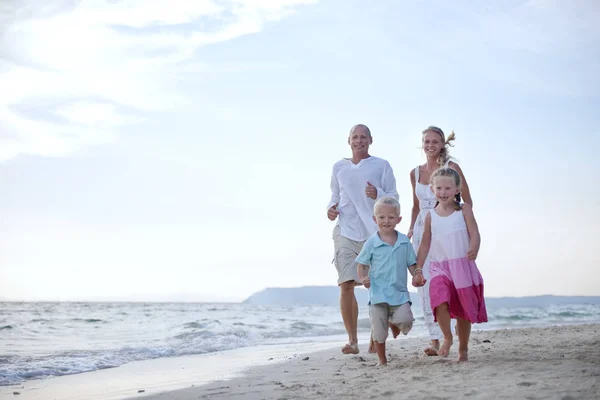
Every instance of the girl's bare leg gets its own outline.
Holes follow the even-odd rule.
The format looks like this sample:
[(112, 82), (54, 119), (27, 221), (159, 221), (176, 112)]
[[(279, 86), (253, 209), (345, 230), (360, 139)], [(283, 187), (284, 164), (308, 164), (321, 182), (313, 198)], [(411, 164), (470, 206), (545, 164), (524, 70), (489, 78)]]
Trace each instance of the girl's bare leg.
[(448, 308), (448, 303), (441, 303), (435, 310), (436, 318), (439, 326), (444, 336), (444, 340), (439, 350), (438, 351), (438, 355), (445, 357), (448, 356), (450, 349), (452, 345), (453, 338), (451, 330), (451, 321), (450, 314)]
[(457, 328), (459, 335), (460, 339), (459, 344), (459, 356), (458, 361), (463, 362), (468, 360), (468, 343), (471, 331), (471, 327), (472, 325), (470, 321), (459, 318), (457, 318)]

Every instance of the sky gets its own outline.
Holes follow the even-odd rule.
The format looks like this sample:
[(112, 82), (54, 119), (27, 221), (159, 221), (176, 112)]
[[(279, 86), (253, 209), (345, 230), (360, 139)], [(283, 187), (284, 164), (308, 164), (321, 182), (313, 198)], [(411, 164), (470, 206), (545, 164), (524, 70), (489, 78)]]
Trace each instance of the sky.
[(334, 226), (326, 217), (331, 169), (336, 161), (351, 154), (347, 142), (349, 129), (358, 122), (369, 126), (373, 135), (371, 154), (388, 160), (394, 169), (404, 219), (397, 229), (407, 232), (412, 201), (409, 171), (425, 160), (420, 147), (422, 130), (432, 124), (457, 134), (452, 152), (469, 182), (482, 239), (478, 262), (489, 297), (541, 295), (600, 295), (600, 258), (595, 248), (600, 232), (600, 167), (598, 162), (600, 129), (600, 4), (593, 0), (507, 0), (500, 2), (445, 1), (271, 0), (196, 1), (124, 0), (51, 1), (9, 0), (0, 4), (0, 300), (42, 300), (239, 301), (264, 288), (336, 284), (331, 233)]

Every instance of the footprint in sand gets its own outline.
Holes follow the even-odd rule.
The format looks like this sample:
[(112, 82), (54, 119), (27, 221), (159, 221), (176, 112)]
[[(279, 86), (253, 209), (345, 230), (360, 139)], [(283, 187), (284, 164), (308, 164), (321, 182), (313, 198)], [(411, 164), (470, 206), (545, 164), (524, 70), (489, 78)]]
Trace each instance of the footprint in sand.
[(529, 382), (523, 381), (525, 382), (520, 382), (516, 384), (519, 386), (523, 386), (527, 387), (537, 384), (534, 382)]

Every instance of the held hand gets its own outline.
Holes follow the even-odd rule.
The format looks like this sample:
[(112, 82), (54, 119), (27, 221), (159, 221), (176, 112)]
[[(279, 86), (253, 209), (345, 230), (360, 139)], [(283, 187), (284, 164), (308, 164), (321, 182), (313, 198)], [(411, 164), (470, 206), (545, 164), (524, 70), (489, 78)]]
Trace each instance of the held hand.
[(424, 277), (422, 273), (418, 273), (414, 275), (412, 279), (412, 285), (415, 287), (420, 287), (424, 286), (427, 281)]
[(335, 203), (327, 212), (327, 216), (329, 220), (334, 221), (340, 213), (339, 212), (337, 209), (338, 203)]
[(407, 234), (407, 236), (410, 240), (412, 238), (413, 234), (413, 229), (410, 229)]
[(477, 249), (469, 248), (467, 255), (469, 260), (476, 260), (478, 254), (478, 250)]
[(372, 199), (376, 200), (377, 198), (377, 188), (374, 186), (369, 182), (367, 182), (367, 186), (365, 190), (366, 196)]
[(370, 284), (370, 278), (367, 276), (362, 279), (362, 282), (365, 288), (369, 289), (371, 285)]

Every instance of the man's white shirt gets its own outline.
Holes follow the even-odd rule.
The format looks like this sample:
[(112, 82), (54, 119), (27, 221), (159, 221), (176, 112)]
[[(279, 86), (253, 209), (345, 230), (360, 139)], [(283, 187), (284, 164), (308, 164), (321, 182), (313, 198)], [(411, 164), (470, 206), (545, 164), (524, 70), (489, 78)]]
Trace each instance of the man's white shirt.
[(337, 209), (340, 213), (337, 222), (341, 230), (341, 235), (355, 241), (364, 241), (377, 231), (377, 226), (373, 219), (373, 208), (376, 200), (367, 197), (365, 191), (369, 181), (377, 190), (377, 199), (388, 196), (398, 200), (399, 196), (396, 189), (396, 183), (392, 168), (387, 161), (377, 157), (371, 156), (355, 164), (349, 159), (342, 159), (334, 164), (331, 179), (331, 188), (332, 194), (328, 209), (338, 203)]

